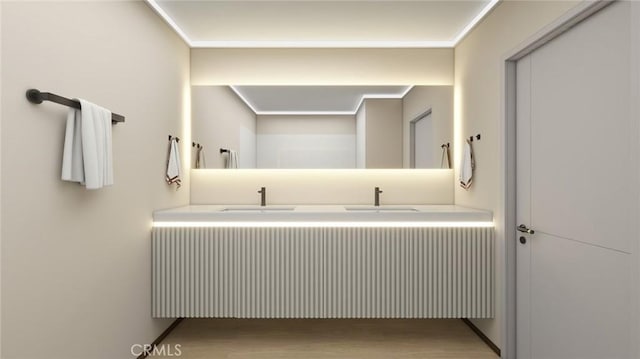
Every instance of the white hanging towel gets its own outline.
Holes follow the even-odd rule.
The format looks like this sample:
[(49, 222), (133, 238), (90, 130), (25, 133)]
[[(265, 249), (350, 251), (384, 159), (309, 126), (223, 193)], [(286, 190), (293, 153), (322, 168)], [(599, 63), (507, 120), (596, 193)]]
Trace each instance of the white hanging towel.
[(81, 103), (81, 110), (72, 108), (68, 111), (64, 146), (61, 179), (67, 181), (77, 182), (89, 189), (97, 189), (113, 184), (112, 141), (112, 126), (111, 122), (112, 112), (82, 99), (74, 99)]
[(463, 156), (461, 164), (459, 179), (461, 187), (468, 190), (471, 186), (473, 179), (473, 172), (475, 168), (475, 161), (472, 148), (471, 143), (467, 140), (464, 147)]
[(181, 185), (181, 170), (180, 155), (179, 151), (178, 142), (176, 138), (172, 137), (170, 141), (167, 163), (166, 176), (166, 180), (169, 185), (176, 183), (178, 189)]
[(229, 150), (228, 152), (228, 156), (226, 164), (226, 168), (231, 169), (237, 169), (238, 167), (238, 155), (237, 151), (233, 150)]

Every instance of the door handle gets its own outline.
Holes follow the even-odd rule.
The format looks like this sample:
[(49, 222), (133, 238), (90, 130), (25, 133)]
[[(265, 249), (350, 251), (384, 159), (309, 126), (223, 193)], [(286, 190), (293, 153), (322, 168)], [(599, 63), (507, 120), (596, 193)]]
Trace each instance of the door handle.
[(535, 232), (534, 230), (529, 228), (525, 225), (524, 224), (520, 224), (517, 228), (518, 231), (529, 234), (534, 234)]

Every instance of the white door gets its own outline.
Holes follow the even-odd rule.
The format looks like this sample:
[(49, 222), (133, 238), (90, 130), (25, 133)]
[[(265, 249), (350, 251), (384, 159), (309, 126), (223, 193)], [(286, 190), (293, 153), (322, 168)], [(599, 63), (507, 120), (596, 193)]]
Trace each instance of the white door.
[(517, 359), (579, 359), (632, 358), (632, 269), (632, 241), (638, 240), (638, 157), (635, 150), (638, 138), (631, 114), (630, 7), (629, 2), (619, 2), (605, 8), (519, 61), (517, 67), (517, 221), (533, 230), (533, 234), (517, 233), (517, 269)]
[(435, 163), (436, 151), (435, 149), (438, 148), (433, 141), (433, 126), (432, 122), (431, 111), (427, 111), (426, 114), (412, 121), (411, 131), (412, 129), (411, 137), (412, 147), (411, 149), (414, 159), (412, 168), (436, 168), (440, 165)]

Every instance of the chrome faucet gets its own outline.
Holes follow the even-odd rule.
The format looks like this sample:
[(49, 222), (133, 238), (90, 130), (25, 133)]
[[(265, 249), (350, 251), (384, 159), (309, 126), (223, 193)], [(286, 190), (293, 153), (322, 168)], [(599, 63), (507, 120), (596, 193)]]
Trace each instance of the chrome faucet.
[(261, 203), (260, 205), (264, 207), (265, 205), (266, 207), (266, 189), (265, 187), (261, 187), (261, 189), (257, 192), (261, 194)]
[(374, 194), (374, 205), (376, 206), (380, 206), (380, 194), (384, 192), (382, 191), (381, 191), (379, 187), (375, 187)]

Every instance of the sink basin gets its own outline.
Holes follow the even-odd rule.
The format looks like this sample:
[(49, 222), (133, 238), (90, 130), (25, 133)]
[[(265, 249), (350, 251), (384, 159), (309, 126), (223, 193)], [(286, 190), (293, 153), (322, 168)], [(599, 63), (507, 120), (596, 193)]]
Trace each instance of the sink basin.
[(345, 210), (349, 211), (358, 212), (418, 212), (418, 210), (412, 207), (345, 207)]
[(292, 211), (296, 208), (294, 207), (235, 207), (231, 208), (226, 208), (222, 209), (222, 212), (277, 212)]

